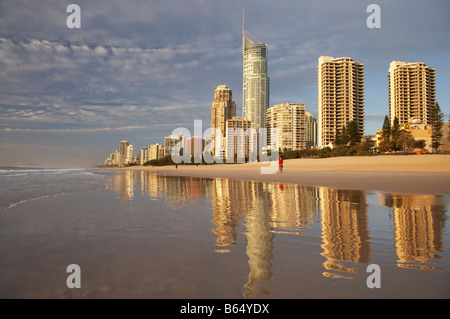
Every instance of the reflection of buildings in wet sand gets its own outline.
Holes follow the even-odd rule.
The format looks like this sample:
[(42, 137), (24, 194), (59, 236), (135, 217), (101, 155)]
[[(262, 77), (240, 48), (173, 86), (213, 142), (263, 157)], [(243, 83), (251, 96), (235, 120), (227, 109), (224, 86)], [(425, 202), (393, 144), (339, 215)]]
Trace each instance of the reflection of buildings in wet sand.
[(159, 175), (151, 171), (128, 171), (126, 170), (119, 174), (112, 176), (109, 182), (110, 187), (121, 194), (121, 200), (131, 200), (134, 196), (134, 183), (140, 191), (142, 196), (150, 197), (152, 199), (157, 199), (164, 198), (167, 204), (173, 208), (185, 206), (189, 200), (201, 197), (205, 195), (208, 181), (200, 178), (188, 177), (182, 177), (176, 178)]
[(259, 294), (269, 295), (271, 293), (263, 287), (263, 283), (272, 280), (272, 265), (271, 260), (273, 256), (272, 252), (273, 246), (273, 239), (274, 235), (271, 231), (270, 220), (270, 210), (266, 209), (270, 206), (270, 197), (268, 192), (264, 188), (263, 184), (259, 183), (251, 183), (250, 209), (246, 213), (245, 219), (246, 221), (246, 230), (245, 234), (247, 238), (247, 246), (246, 251), (250, 270), (247, 283), (244, 286), (244, 298), (251, 298)]
[(318, 216), (319, 206), (319, 190), (317, 187), (279, 184), (264, 184), (270, 191), (271, 207), (270, 211), (271, 217), (271, 224), (273, 227), (272, 232), (279, 233), (302, 234), (298, 229), (303, 229), (308, 227), (308, 225), (315, 222), (314, 217)]
[(107, 185), (115, 191), (119, 193), (121, 200), (127, 201), (129, 200), (133, 200), (134, 196), (134, 176), (132, 171), (125, 171), (121, 174), (114, 175), (106, 181)]
[(312, 222), (318, 211), (318, 188), (293, 185), (262, 183), (221, 179), (214, 179), (212, 183), (211, 195), (213, 211), (213, 222), (217, 227), (212, 231), (218, 236), (216, 246), (222, 247), (216, 252), (231, 252), (230, 248), (236, 244), (237, 229), (241, 218), (245, 220), (247, 243), (247, 253), (250, 270), (247, 282), (244, 286), (244, 297), (249, 298), (270, 293), (262, 285), (272, 279), (272, 263), (271, 265), (274, 233), (302, 234), (297, 229), (305, 228)]
[[(322, 245), (323, 251), (322, 255), (328, 259), (323, 264), (325, 270), (349, 273), (358, 274), (360, 270), (345, 264), (352, 263), (367, 263), (370, 258), (370, 251), (366, 196), (365, 192), (354, 190), (342, 190), (336, 189), (320, 188), (322, 234), (323, 243)], [(346, 275), (340, 275), (333, 272), (324, 272), (323, 275), (327, 277), (344, 278), (353, 278)]]
[(383, 205), (393, 208), (394, 230), (394, 239), (396, 252), (398, 259), (398, 267), (407, 268), (429, 270), (435, 270), (435, 267), (429, 266), (431, 259), (442, 258), (434, 252), (443, 252), (443, 246), (442, 240), (445, 221), (445, 204), (440, 202), (441, 197), (432, 195), (415, 195), (393, 194), (385, 195), (380, 193), (380, 200)]

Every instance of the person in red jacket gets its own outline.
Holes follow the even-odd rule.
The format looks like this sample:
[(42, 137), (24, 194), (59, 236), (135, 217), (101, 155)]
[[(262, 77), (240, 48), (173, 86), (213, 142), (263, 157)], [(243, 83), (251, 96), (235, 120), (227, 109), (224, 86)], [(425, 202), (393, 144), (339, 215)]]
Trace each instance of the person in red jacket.
[(279, 158), (279, 173), (282, 173), (283, 169), (283, 160), (281, 156)]

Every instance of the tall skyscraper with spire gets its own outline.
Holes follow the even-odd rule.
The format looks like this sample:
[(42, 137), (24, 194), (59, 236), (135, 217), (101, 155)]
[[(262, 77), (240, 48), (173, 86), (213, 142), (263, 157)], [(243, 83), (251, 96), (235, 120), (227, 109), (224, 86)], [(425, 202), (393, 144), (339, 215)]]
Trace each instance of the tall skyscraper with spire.
[(244, 18), (243, 16), (243, 117), (248, 120), (252, 120), (254, 128), (258, 131), (261, 128), (266, 128), (266, 111), (269, 105), (269, 81), (267, 65), (267, 45), (262, 43), (244, 29)]

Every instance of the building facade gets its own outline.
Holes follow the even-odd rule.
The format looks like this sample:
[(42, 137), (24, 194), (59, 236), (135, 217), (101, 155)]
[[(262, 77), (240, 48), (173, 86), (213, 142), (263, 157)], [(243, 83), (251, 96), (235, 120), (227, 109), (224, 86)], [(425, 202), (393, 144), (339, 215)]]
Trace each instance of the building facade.
[(266, 110), (267, 128), (267, 145), (272, 145), (274, 136), (272, 136), (273, 130), (276, 129), (279, 131), (277, 135), (278, 139), (277, 143), (278, 147), (281, 151), (290, 150), (298, 150), (306, 147), (306, 116), (305, 105), (301, 103), (296, 104), (294, 103), (285, 103), (276, 105)]
[(243, 159), (256, 160), (257, 152), (257, 137), (256, 130), (253, 126), (253, 122), (242, 117), (234, 117), (231, 119), (227, 120), (226, 125), (225, 152), (225, 157), (227, 162), (234, 162), (235, 157), (236, 155), (238, 160)]
[(312, 114), (308, 112), (305, 112), (306, 132), (306, 148), (316, 148), (317, 146), (317, 122), (316, 118), (314, 118)]
[(180, 143), (181, 150), (182, 149), (184, 149), (186, 141), (185, 136), (181, 134), (179, 135), (170, 135), (165, 137), (164, 144), (164, 156), (166, 157), (171, 155), (171, 152), (174, 146)]
[(432, 109), (436, 101), (435, 69), (428, 66), (421, 62), (409, 63), (398, 61), (392, 61), (388, 72), (389, 84), (389, 115), (392, 126), (396, 116), (398, 118), (400, 126), (414, 122), (419, 122), (425, 125), (431, 124), (431, 117)]
[(318, 147), (324, 147), (333, 144), (335, 140), (336, 132), (353, 120), (357, 123), (360, 136), (364, 136), (364, 64), (353, 60), (347, 57), (336, 58), (325, 56), (321, 56), (318, 61), (318, 66), (317, 70), (318, 78)]
[(214, 146), (213, 154), (217, 156), (219, 154), (223, 157), (223, 151), (224, 139), (226, 136), (226, 121), (233, 118), (236, 114), (236, 105), (232, 98), (232, 90), (225, 85), (219, 85), (216, 89), (214, 93), (214, 99), (212, 103), (211, 112), (211, 128), (217, 129), (217, 132), (213, 132), (210, 143)]
[(257, 132), (261, 128), (266, 127), (266, 111), (269, 106), (269, 81), (267, 65), (268, 53), (266, 44), (259, 43), (259, 41), (243, 29), (243, 113), (243, 117), (247, 120), (251, 120)]
[(200, 137), (196, 136), (193, 136), (193, 137), (186, 139), (186, 152), (190, 152), (190, 156), (193, 156), (195, 160), (196, 158), (201, 159), (205, 145), (205, 140)]

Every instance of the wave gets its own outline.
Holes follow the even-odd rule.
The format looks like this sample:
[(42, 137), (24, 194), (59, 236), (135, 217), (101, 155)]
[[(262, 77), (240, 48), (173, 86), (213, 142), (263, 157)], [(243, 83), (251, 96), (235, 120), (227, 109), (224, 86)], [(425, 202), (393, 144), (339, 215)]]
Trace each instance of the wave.
[(81, 168), (48, 168), (0, 167), (0, 211), (10, 208), (30, 200), (37, 200), (51, 196), (100, 190), (105, 188), (104, 176), (93, 170), (89, 171)]

